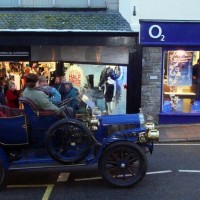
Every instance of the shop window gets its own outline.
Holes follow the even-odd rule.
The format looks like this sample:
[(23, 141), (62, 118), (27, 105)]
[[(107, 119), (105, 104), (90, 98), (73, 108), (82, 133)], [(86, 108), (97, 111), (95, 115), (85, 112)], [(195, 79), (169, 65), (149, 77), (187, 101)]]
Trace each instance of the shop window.
[(127, 70), (127, 66), (105, 65), (78, 64), (64, 63), (65, 74), (66, 80), (72, 82), (73, 86), (78, 89), (81, 95), (86, 95), (89, 97), (89, 101), (93, 102), (97, 106), (101, 112), (105, 112), (108, 114), (126, 114), (126, 98)]
[(65, 78), (66, 81), (70, 81), (77, 90), (81, 97), (85, 96), (84, 98), (88, 97), (88, 104), (98, 108), (102, 113), (111, 114), (125, 114), (126, 112), (127, 72), (127, 66), (107, 65), (102, 65), (82, 64), (70, 63), (62, 61), (63, 62), (26, 62), (6, 61), (4, 62), (0, 62), (0, 88), (4, 94), (7, 92), (8, 86), (10, 82), (14, 82), (17, 90), (21, 93), (25, 87), (26, 81), (25, 76), (29, 73), (34, 73), (39, 75), (42, 75), (46, 77), (50, 86), (55, 86), (55, 80), (57, 76), (61, 78)]
[(199, 64), (197, 64), (200, 57), (200, 51), (189, 51), (177, 50), (175, 51), (164, 51), (164, 64), (163, 87), (163, 97), (162, 112), (167, 113), (196, 113), (200, 112), (200, 68)]

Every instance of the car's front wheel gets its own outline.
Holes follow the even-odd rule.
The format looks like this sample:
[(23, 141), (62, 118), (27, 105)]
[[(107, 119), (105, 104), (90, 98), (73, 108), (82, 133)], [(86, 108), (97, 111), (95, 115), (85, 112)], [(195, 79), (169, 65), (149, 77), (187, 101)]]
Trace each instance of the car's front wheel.
[(113, 143), (107, 147), (105, 149), (103, 152), (99, 161), (99, 169), (102, 175), (103, 179), (107, 181), (109, 183), (115, 186), (122, 187), (127, 187), (135, 185), (137, 183), (143, 179), (146, 173), (147, 169), (147, 161), (146, 156), (141, 148), (136, 144), (128, 142), (124, 141), (126, 142), (117, 142)]

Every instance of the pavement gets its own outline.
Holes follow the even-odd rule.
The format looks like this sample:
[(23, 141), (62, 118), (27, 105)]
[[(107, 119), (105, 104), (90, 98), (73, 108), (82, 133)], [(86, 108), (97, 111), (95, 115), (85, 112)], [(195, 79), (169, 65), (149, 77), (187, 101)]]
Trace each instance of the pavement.
[(157, 125), (156, 128), (158, 130), (160, 135), (159, 140), (160, 143), (175, 142), (200, 142), (200, 124), (185, 124), (187, 125), (179, 124), (172, 124), (170, 125)]

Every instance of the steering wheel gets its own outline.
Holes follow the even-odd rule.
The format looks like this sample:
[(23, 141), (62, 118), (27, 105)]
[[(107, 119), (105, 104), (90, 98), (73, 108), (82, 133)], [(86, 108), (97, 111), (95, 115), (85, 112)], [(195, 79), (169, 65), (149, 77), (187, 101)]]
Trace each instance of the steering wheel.
[(70, 98), (67, 98), (65, 99), (56, 105), (59, 107), (63, 106), (67, 106), (67, 104), (68, 104), (74, 99)]

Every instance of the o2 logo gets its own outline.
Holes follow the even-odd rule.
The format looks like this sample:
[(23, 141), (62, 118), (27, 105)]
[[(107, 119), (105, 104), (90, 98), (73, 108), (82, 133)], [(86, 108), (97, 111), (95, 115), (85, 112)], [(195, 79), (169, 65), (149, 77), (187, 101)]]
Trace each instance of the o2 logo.
[(165, 35), (162, 34), (162, 28), (158, 25), (152, 25), (149, 29), (149, 36), (154, 39), (160, 38), (160, 41), (165, 41)]

